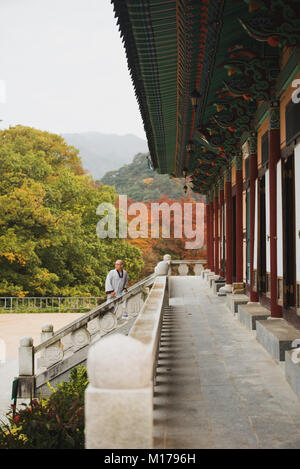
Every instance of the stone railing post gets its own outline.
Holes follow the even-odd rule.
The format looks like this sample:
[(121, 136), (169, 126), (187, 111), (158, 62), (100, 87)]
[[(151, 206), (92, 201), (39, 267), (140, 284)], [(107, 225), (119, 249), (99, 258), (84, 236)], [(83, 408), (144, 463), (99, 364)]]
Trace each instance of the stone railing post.
[(41, 333), (41, 343), (52, 337), (53, 337), (54, 333), (54, 329), (52, 324), (48, 323), (42, 326)]
[(20, 339), (19, 352), (19, 377), (18, 394), (25, 398), (32, 398), (34, 390), (34, 354), (33, 339), (30, 337), (23, 337)]
[(19, 375), (24, 376), (32, 376), (34, 373), (34, 360), (33, 343), (33, 339), (30, 337), (23, 337), (20, 339), (19, 354)]
[(116, 448), (121, 449), (152, 448), (153, 418), (153, 392), (151, 348), (138, 340), (131, 337), (118, 334), (114, 334), (98, 342), (90, 348), (87, 363), (89, 382), (85, 395), (85, 419), (86, 449)]
[(164, 260), (158, 263), (155, 268), (154, 271), (157, 277), (158, 276), (164, 276), (168, 275), (169, 269), (169, 262)]
[(168, 262), (169, 266), (168, 273), (167, 275), (169, 276), (172, 275), (171, 259), (171, 255), (167, 254), (165, 256), (164, 254), (163, 261)]

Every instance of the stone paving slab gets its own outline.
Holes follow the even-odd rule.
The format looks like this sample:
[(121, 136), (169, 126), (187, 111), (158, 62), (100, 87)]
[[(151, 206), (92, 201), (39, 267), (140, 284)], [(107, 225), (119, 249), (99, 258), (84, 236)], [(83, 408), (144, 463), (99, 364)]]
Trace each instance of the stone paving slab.
[(163, 327), (163, 333), (166, 340), (161, 346), (158, 364), (158, 373), (154, 396), (154, 448), (178, 449), (195, 448), (300, 448), (300, 402), (286, 381), (283, 370), (256, 340), (254, 333), (249, 331), (228, 311), (223, 298), (214, 296), (206, 281), (202, 280), (199, 287), (198, 279), (192, 280), (190, 276), (188, 282), (183, 279), (177, 280), (173, 290), (176, 297), (197, 298), (197, 305), (186, 303), (179, 307), (173, 306), (168, 310)]

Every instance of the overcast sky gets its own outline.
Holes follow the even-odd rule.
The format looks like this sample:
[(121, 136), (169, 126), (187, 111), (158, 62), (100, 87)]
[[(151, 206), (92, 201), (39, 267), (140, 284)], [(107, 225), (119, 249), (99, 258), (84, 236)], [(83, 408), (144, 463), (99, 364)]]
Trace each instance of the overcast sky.
[[(10, 125), (21, 124), (58, 133), (92, 131), (98, 131), (103, 133), (134, 134), (145, 139), (144, 131), (128, 70), (125, 55), (110, 0), (0, 0), (0, 80), (4, 80), (6, 87), (6, 103), (0, 103), (0, 128), (6, 128)], [(1, 82), (0, 87), (0, 102), (2, 93)]]

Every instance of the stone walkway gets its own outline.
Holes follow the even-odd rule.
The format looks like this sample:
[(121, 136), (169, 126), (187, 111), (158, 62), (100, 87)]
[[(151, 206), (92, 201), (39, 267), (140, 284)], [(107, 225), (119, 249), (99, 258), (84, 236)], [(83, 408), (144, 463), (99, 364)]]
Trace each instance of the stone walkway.
[(40, 343), (40, 338), (41, 328), (43, 324), (48, 323), (54, 324), (54, 332), (80, 317), (84, 313), (48, 313), (44, 314), (0, 314), (0, 340), (4, 340), (5, 344), (5, 358), (4, 363), (0, 363), (0, 420), (3, 419), (11, 404), (11, 390), (13, 378), (18, 375), (18, 351), (19, 341), (22, 336), (29, 336), (33, 337), (35, 346)]
[(154, 448), (300, 448), (300, 402), (285, 380), (283, 369), (276, 363), (256, 340), (254, 332), (249, 332), (226, 308), (223, 298), (215, 296), (200, 277), (172, 277), (170, 305), (165, 311), (154, 398)]

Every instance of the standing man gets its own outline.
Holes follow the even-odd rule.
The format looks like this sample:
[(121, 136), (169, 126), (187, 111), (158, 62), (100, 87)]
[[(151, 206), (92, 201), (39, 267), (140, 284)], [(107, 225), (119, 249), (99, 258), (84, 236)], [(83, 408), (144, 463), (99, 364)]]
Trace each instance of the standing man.
[(108, 299), (112, 299), (117, 297), (121, 295), (122, 293), (127, 291), (128, 277), (127, 271), (123, 269), (123, 260), (117, 260), (115, 264), (115, 269), (110, 271), (107, 276), (105, 285), (105, 289)]

